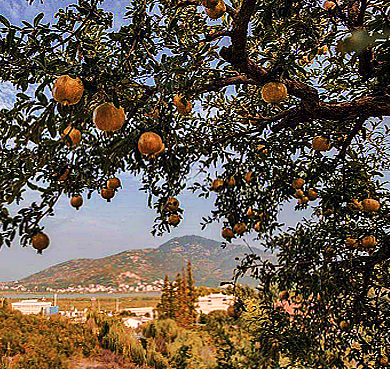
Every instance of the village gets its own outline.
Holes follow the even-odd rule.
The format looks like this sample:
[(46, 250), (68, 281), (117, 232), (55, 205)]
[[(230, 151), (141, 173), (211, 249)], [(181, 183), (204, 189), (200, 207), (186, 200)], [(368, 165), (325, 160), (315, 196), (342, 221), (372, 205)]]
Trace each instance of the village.
[[(79, 285), (75, 286), (71, 285), (66, 288), (59, 288), (45, 287), (44, 290), (46, 292), (59, 293), (112, 293), (135, 292), (156, 292), (160, 291), (163, 284), (163, 280), (159, 279), (150, 283), (140, 281), (132, 285), (123, 283), (119, 284), (115, 287), (111, 286), (106, 286), (98, 284), (90, 284), (87, 286)], [(15, 281), (10, 285), (7, 283), (0, 283), (0, 291), (8, 291), (31, 292), (37, 292), (38, 288), (31, 289)]]
[[(120, 309), (118, 302), (114, 311), (102, 311), (99, 305), (94, 297), (91, 298), (91, 309), (77, 310), (77, 307), (70, 310), (59, 310), (57, 294), (54, 294), (54, 302), (49, 302), (44, 299), (29, 299), (11, 303), (12, 310), (19, 310), (23, 315), (40, 314), (47, 317), (58, 314), (67, 318), (74, 322), (85, 322), (90, 310), (96, 310), (109, 316), (121, 315), (125, 326), (135, 328), (146, 322), (156, 319), (158, 316), (157, 310), (153, 307), (144, 307)], [(220, 293), (215, 293), (199, 297), (196, 307), (198, 313), (208, 314), (213, 311), (218, 310), (226, 311), (233, 304), (234, 296)]]

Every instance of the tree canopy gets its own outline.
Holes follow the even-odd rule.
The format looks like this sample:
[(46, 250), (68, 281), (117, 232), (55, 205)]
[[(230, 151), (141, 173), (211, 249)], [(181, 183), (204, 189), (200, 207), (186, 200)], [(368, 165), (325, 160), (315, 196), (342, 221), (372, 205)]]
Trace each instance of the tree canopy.
[[(390, 4), (385, 0), (338, 0), (325, 2), (312, 0), (230, 0), (224, 5), (221, 1), (173, 0), (131, 0), (119, 30), (112, 30), (113, 14), (104, 11), (97, 0), (80, 0), (77, 4), (57, 11), (54, 24), (43, 23), (43, 14), (37, 15), (32, 24), (13, 25), (1, 15), (0, 48), (0, 80), (10, 82), (20, 90), (12, 108), (0, 111), (0, 214), (2, 225), (0, 244), (10, 245), (18, 233), (22, 245), (28, 245), (43, 229), (43, 217), (52, 215), (59, 196), (76, 196), (106, 189), (106, 180), (125, 170), (141, 177), (141, 188), (147, 193), (149, 206), (154, 207), (157, 213), (153, 233), (160, 234), (179, 224), (182, 210), (174, 201), (185, 189), (207, 198), (213, 190), (217, 193), (214, 211), (204, 216), (204, 225), (220, 221), (226, 241), (252, 231), (258, 243), (267, 249), (278, 252), (278, 264), (273, 264), (250, 255), (238, 266), (236, 274), (251, 273), (258, 279), (264, 294), (262, 309), (272, 318), (258, 322), (257, 331), (308, 366), (324, 365), (323, 353), (330, 347), (345, 347), (358, 342), (360, 349), (351, 349), (349, 355), (362, 363), (375, 362), (378, 367), (390, 343), (389, 294), (390, 225), (388, 172), (389, 168), (388, 137), (390, 58)], [(281, 206), (297, 201), (296, 211), (306, 210), (312, 214), (287, 231), (279, 221)], [(289, 293), (301, 312), (289, 317), (274, 308), (274, 286)], [(97, 108), (111, 102), (111, 121), (122, 124), (115, 132), (99, 129)], [(74, 79), (71, 97), (51, 96), (55, 81), (66, 74)], [(7, 208), (21, 200), (26, 190), (39, 192), (41, 200), (12, 214)], [(157, 134), (162, 141), (150, 140), (147, 147), (138, 140), (146, 132)], [(188, 185), (187, 180), (192, 171), (203, 173), (199, 181)], [(68, 125), (81, 132), (81, 142), (74, 138)], [(111, 188), (101, 194), (107, 200), (116, 193)]]

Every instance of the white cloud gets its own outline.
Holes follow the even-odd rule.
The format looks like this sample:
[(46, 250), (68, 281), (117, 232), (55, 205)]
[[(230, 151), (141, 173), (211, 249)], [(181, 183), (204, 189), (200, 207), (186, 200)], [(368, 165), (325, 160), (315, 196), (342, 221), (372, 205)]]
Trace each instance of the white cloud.
[(12, 107), (15, 100), (15, 96), (17, 92), (17, 89), (9, 82), (3, 82), (5, 83), (0, 83), (0, 109), (5, 108), (9, 109)]

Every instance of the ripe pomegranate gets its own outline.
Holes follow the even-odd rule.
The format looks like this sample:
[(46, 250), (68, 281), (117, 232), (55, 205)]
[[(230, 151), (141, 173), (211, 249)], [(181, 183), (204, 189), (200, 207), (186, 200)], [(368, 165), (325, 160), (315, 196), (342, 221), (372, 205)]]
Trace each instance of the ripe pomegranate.
[(179, 208), (180, 203), (179, 202), (175, 197), (172, 197), (168, 198), (165, 208), (169, 211), (174, 212), (176, 212)]
[(298, 189), (298, 191), (297, 189), (294, 195), (295, 198), (300, 198), (304, 197), (304, 192), (302, 190)]
[(70, 201), (71, 206), (75, 208), (77, 209), (75, 210), (79, 210), (79, 209), (83, 204), (83, 198), (80, 196), (73, 196)]
[(348, 330), (350, 326), (350, 324), (346, 321), (341, 321), (340, 324), (340, 328), (343, 330)]
[(175, 227), (180, 223), (181, 219), (179, 215), (177, 214), (172, 214), (168, 219), (168, 224), (173, 226)]
[(222, 237), (228, 241), (229, 242), (231, 242), (231, 239), (235, 238), (235, 236), (233, 232), (230, 228), (224, 228), (222, 231)]
[(177, 94), (177, 95), (174, 96), (173, 101), (177, 109), (180, 114), (185, 115), (189, 114), (191, 112), (192, 108), (191, 102), (189, 100), (183, 101), (183, 97), (182, 96)]
[(235, 225), (233, 229), (234, 233), (235, 233), (241, 236), (242, 235), (247, 231), (247, 227), (246, 227), (245, 223), (239, 223), (235, 224)]
[(306, 196), (303, 197), (298, 200), (298, 204), (300, 205), (304, 205), (308, 203), (309, 202), (309, 198)]
[(260, 232), (261, 228), (261, 222), (259, 221), (255, 223), (254, 227), (253, 227), (256, 232)]
[(363, 199), (362, 206), (363, 210), (367, 212), (374, 212), (379, 210), (380, 206), (379, 202), (377, 200), (371, 199), (365, 199), (364, 201)]
[(113, 189), (107, 188), (103, 188), (105, 189), (101, 189), (101, 197), (107, 200), (107, 202), (110, 202), (111, 200), (115, 195), (115, 190)]
[(364, 237), (361, 242), (363, 247), (368, 249), (371, 248), (375, 247), (377, 244), (377, 242), (375, 236), (369, 235)]
[(138, 150), (144, 155), (152, 155), (157, 153), (162, 150), (163, 146), (163, 144), (160, 136), (157, 134), (153, 132), (146, 132), (141, 135), (141, 136), (138, 141)]
[(223, 0), (219, 0), (218, 4), (215, 7), (211, 8), (206, 8), (206, 12), (209, 18), (214, 19), (218, 19), (222, 17), (226, 11), (226, 6)]
[(336, 5), (333, 1), (326, 0), (323, 5), (323, 8), (327, 11), (335, 9)]
[(318, 192), (314, 191), (316, 190), (310, 189), (308, 191), (308, 197), (310, 201), (313, 201), (317, 199), (318, 197)]
[(48, 236), (44, 233), (37, 233), (32, 239), (32, 247), (37, 250), (38, 255), (39, 254), (42, 254), (42, 251), (48, 247), (50, 243), (50, 240)]
[(211, 189), (212, 191), (217, 192), (221, 191), (223, 189), (224, 181), (221, 179), (216, 179), (212, 182)]
[(108, 132), (112, 132), (121, 129), (125, 121), (125, 115), (124, 111), (122, 107), (116, 108), (113, 103), (106, 102), (100, 105), (94, 109), (93, 114), (93, 122), (97, 127), (100, 130)]
[(233, 188), (236, 184), (235, 178), (233, 177), (228, 178), (230, 179), (225, 180), (226, 187), (230, 189), (231, 188)]
[(296, 189), (298, 189), (302, 188), (305, 183), (304, 179), (300, 178), (297, 178), (292, 181), (292, 187)]
[(328, 151), (330, 148), (330, 144), (327, 138), (319, 136), (315, 136), (312, 142), (312, 148), (316, 151)]
[(290, 296), (288, 291), (284, 290), (285, 291), (281, 291), (279, 295), (279, 300), (287, 300), (289, 297)]
[[(81, 140), (81, 132), (78, 130), (70, 126), (68, 126), (63, 132), (61, 135), (61, 137), (65, 142), (65, 143), (68, 147), (72, 146), (74, 147), (78, 146)], [(70, 143), (69, 141), (70, 139)]]
[(247, 172), (244, 176), (244, 180), (249, 184), (250, 184), (253, 178), (253, 173), (254, 172), (251, 171)]
[(287, 97), (287, 90), (286, 86), (282, 83), (278, 82), (269, 82), (263, 86), (261, 93), (262, 97), (265, 102), (275, 104), (279, 103)]
[(116, 190), (117, 188), (121, 188), (121, 183), (120, 179), (116, 177), (111, 177), (107, 182), (107, 188), (110, 189)]
[(63, 106), (67, 106), (76, 104), (80, 101), (84, 91), (83, 82), (77, 77), (74, 79), (67, 75), (64, 75), (57, 78), (54, 84), (52, 92), (54, 100), (58, 102)]

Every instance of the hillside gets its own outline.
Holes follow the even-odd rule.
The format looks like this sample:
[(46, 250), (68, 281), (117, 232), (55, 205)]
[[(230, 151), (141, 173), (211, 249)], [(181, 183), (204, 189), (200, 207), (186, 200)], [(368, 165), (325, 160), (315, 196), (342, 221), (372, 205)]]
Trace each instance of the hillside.
[[(65, 262), (56, 265), (18, 281), (18, 285), (22, 285), (31, 290), (45, 290), (46, 288), (65, 289), (71, 286), (88, 286), (92, 284), (110, 287), (117, 289), (121, 286), (134, 286), (151, 284), (163, 278), (166, 273), (173, 279), (182, 267), (186, 265), (187, 259), (192, 262), (194, 275), (197, 285), (218, 286), (221, 281), (230, 281), (237, 262), (236, 257), (242, 258), (249, 251), (246, 245), (230, 245), (224, 249), (221, 248), (221, 243), (216, 241), (197, 236), (185, 236), (172, 239), (156, 248), (130, 250), (99, 259), (78, 259)], [(276, 257), (254, 248), (256, 253), (265, 258)]]

